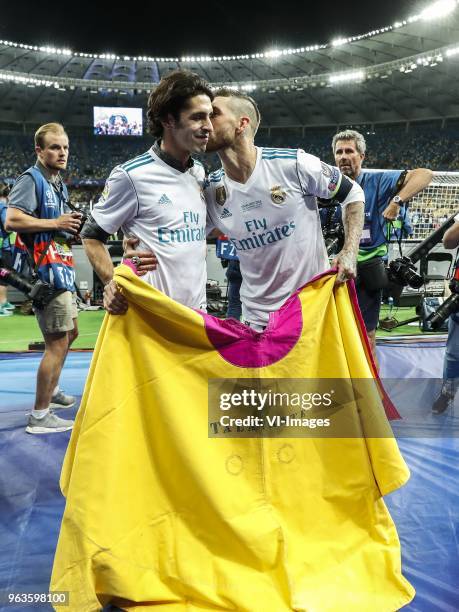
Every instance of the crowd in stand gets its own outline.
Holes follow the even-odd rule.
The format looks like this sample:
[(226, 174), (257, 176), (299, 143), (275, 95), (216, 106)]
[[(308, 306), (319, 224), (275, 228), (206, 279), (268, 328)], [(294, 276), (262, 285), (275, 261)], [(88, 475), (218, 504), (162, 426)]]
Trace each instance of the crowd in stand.
[[(365, 168), (393, 168), (428, 167), (434, 170), (447, 171), (459, 171), (459, 149), (457, 145), (459, 133), (459, 126), (441, 129), (430, 126), (426, 128), (412, 124), (407, 132), (404, 125), (399, 127), (378, 128), (376, 132), (365, 132), (369, 152), (365, 161)], [(70, 132), (71, 151), (66, 178), (68, 182), (87, 180), (104, 180), (114, 166), (142, 153), (152, 144), (148, 138), (124, 139), (105, 139), (101, 137), (73, 137)], [(273, 128), (269, 130), (265, 128), (259, 131), (257, 144), (261, 146), (302, 148), (328, 162), (333, 163), (331, 145), (332, 130), (318, 130), (295, 128)], [(0, 179), (13, 179), (34, 162), (34, 153), (30, 146), (31, 137), (10, 135), (4, 136), (0, 135)], [(217, 158), (204, 158), (205, 165), (212, 169), (218, 164)]]
[[(431, 125), (427, 126), (412, 124), (408, 130), (403, 126), (393, 126), (364, 133), (369, 148), (364, 167), (398, 169), (418, 167), (426, 167), (440, 171), (459, 171), (459, 148), (457, 144), (459, 133), (459, 126), (453, 126), (443, 129)], [(65, 177), (70, 189), (72, 202), (83, 211), (88, 211), (97, 200), (103, 187), (103, 183), (114, 166), (145, 152), (152, 145), (149, 138), (122, 139), (86, 137), (79, 136), (70, 137), (71, 152)], [(324, 129), (318, 130), (295, 128), (266, 128), (259, 131), (257, 142), (259, 146), (302, 148), (329, 163), (334, 163), (331, 148), (331, 131)], [(0, 135), (0, 180), (13, 181), (21, 172), (34, 163), (35, 155), (30, 146), (31, 137), (24, 135)], [(416, 211), (416, 202), (412, 203), (413, 225), (423, 229), (422, 234), (435, 228), (442, 222), (449, 209), (445, 212), (432, 202), (425, 201), (421, 210)], [(218, 157), (214, 155), (201, 158), (208, 171), (216, 169), (220, 164)]]
[[(439, 171), (459, 171), (459, 148), (457, 144), (459, 136), (459, 127), (442, 129), (412, 125), (407, 132), (404, 126), (380, 129), (375, 132), (363, 132), (367, 143), (367, 154), (364, 165), (368, 168), (393, 169), (419, 167), (426, 167)], [(266, 131), (260, 135), (258, 145), (274, 147), (299, 147), (329, 163), (334, 163), (331, 147), (331, 136), (329, 131), (323, 131), (316, 133), (305, 128), (303, 137), (300, 133), (296, 137), (291, 131), (287, 140), (281, 129), (271, 129), (269, 135)]]

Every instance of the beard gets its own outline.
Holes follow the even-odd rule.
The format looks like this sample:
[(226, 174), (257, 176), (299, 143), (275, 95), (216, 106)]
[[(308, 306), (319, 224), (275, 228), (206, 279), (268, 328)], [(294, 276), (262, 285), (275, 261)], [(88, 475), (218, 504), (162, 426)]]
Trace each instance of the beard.
[(353, 180), (355, 180), (356, 175), (352, 167), (353, 166), (347, 166), (345, 167), (339, 167), (340, 172), (344, 175)]
[(218, 136), (211, 134), (207, 143), (206, 152), (210, 153), (217, 152), (222, 149), (227, 148), (232, 146), (234, 142), (234, 138), (231, 138), (231, 136), (222, 134), (218, 135)]

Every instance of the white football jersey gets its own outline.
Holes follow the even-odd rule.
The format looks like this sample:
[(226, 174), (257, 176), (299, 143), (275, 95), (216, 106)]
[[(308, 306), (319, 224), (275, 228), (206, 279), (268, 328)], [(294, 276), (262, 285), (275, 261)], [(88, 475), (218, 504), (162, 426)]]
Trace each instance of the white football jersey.
[(153, 251), (158, 259), (157, 269), (146, 274), (143, 279), (176, 301), (189, 307), (205, 309), (206, 303), (206, 207), (203, 193), (204, 167), (196, 160), (193, 166), (183, 173), (165, 163), (151, 149), (144, 154), (113, 169), (107, 181), (101, 197), (92, 212), (93, 219), (109, 235), (121, 229), (126, 236), (137, 236), (140, 240), (138, 249)]
[(352, 201), (364, 201), (363, 191), (357, 184), (342, 175), (338, 169), (299, 149), (278, 149), (257, 147), (257, 161), (253, 172), (245, 184), (238, 183), (227, 176), (222, 168), (211, 174), (205, 184), (208, 218), (208, 229), (214, 226), (228, 236), (238, 255), (243, 279), (240, 292), (243, 318), (255, 325), (266, 325), (271, 312), (276, 311), (293, 292), (317, 275), (330, 268), (322, 234), (316, 196), (329, 199), (337, 196), (343, 206)]

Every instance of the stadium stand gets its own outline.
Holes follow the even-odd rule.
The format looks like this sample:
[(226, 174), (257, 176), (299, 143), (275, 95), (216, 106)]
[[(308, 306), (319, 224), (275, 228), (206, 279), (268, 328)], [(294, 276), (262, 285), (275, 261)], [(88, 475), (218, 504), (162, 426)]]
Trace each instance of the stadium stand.
[[(369, 168), (383, 168), (428, 167), (437, 171), (455, 171), (459, 169), (459, 124), (441, 128), (439, 123), (419, 124), (389, 126), (373, 129), (363, 126), (354, 126), (365, 134), (368, 150), (365, 166)], [(104, 180), (114, 166), (140, 154), (151, 146), (151, 139), (145, 138), (115, 138), (108, 140), (91, 136), (87, 137), (73, 137), (70, 129), (71, 152), (66, 178), (69, 183), (90, 180)], [(263, 128), (257, 139), (257, 144), (261, 146), (302, 148), (328, 162), (333, 163), (333, 159), (330, 144), (335, 129), (319, 130), (296, 128)], [(34, 161), (32, 142), (33, 135), (0, 136), (0, 180), (13, 180)], [(206, 160), (210, 168), (219, 163), (217, 159)]]

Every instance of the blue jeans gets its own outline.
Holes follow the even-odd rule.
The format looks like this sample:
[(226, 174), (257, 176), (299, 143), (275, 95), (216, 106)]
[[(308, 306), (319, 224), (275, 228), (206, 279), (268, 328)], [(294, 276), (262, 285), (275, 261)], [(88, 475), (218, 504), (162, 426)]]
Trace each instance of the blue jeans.
[(459, 313), (456, 313), (450, 316), (448, 324), (448, 335), (445, 354), (443, 376), (444, 380), (449, 379), (459, 378)]
[(230, 260), (229, 263), (226, 275), (228, 280), (228, 297), (227, 318), (232, 318), (240, 320), (242, 312), (240, 297), (240, 289), (242, 281), (242, 277), (240, 273), (239, 262), (234, 260)]

